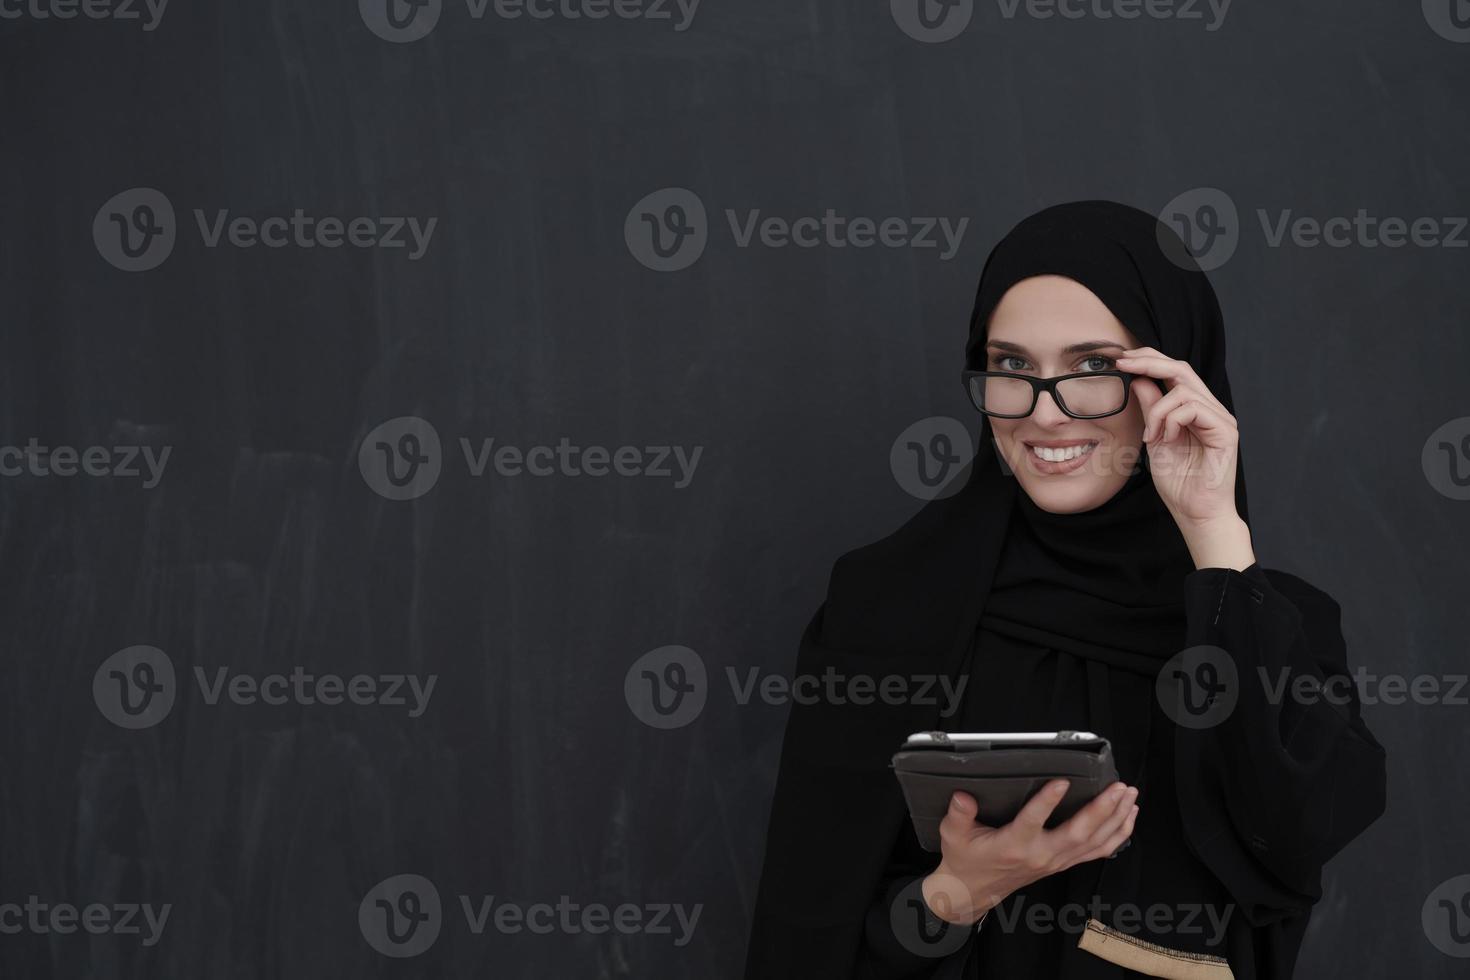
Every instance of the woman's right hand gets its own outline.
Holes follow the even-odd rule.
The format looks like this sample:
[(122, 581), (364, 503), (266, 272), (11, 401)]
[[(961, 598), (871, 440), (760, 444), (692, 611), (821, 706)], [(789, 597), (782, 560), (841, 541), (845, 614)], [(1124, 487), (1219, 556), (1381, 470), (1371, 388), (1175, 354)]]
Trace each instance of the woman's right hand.
[(1138, 807), (1134, 804), (1138, 790), (1119, 781), (1112, 784), (1061, 825), (1049, 830), (1043, 825), (1064, 796), (1068, 781), (1054, 779), (1034, 795), (1010, 823), (998, 828), (976, 822), (977, 804), (971, 795), (956, 791), (940, 827), (942, 859), (938, 867), (922, 881), (924, 900), (937, 917), (954, 924), (970, 926), (1012, 892), (1042, 878), (1087, 861), (1109, 856), (1131, 836)]

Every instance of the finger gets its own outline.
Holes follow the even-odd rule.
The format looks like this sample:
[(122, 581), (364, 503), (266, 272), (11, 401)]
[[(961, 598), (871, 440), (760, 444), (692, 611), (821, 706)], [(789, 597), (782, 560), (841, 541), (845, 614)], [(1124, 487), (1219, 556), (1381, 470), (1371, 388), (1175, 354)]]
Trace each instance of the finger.
[(1085, 849), (1090, 851), (1101, 846), (1119, 831), (1135, 807), (1139, 789), (1130, 786), (1113, 810), (1094, 832)]
[(980, 825), (976, 821), (978, 806), (974, 798), (970, 794), (958, 791), (952, 794), (949, 806), (940, 824), (939, 830), (942, 847), (961, 847), (975, 836)]
[(1043, 831), (1045, 823), (1062, 799), (1069, 785), (1069, 780), (1052, 780), (1029, 799), (1011, 823), (1027, 831), (1038, 832)]
[(1224, 406), (1187, 362), (1157, 356), (1125, 356), (1115, 359), (1115, 366), (1120, 370), (1159, 379), (1170, 392), (1181, 389), (1187, 389), (1203, 400), (1213, 403), (1224, 412)]
[(1106, 842), (1121, 832), (1130, 814), (1134, 810), (1137, 797), (1137, 789), (1130, 786), (1102, 821), (1098, 824), (1089, 837), (1061, 853), (1059, 857), (1068, 866), (1088, 860), (1092, 860), (1094, 855)]
[(1192, 366), (1186, 361), (1167, 357), (1150, 348), (1137, 348), (1113, 359), (1117, 368), (1132, 373), (1139, 373), (1165, 381), (1171, 388), (1184, 386), (1195, 391), (1205, 400), (1214, 402), (1223, 411), (1224, 407), (1209, 389)]
[(1146, 377), (1136, 377), (1130, 383), (1130, 388), (1140, 406), (1146, 425), (1150, 410), (1166, 396), (1153, 381)]
[(1139, 807), (1135, 804), (1130, 809), (1124, 820), (1123, 825), (1100, 846), (1087, 854), (1078, 863), (1110, 856), (1132, 836), (1135, 826), (1136, 818), (1139, 812)]
[[(1163, 418), (1178, 407), (1187, 403), (1200, 401), (1192, 388), (1178, 387), (1148, 404), (1145, 408), (1145, 422), (1143, 436), (1145, 442), (1151, 441), (1160, 431), (1159, 424)], [(1233, 415), (1223, 410), (1209, 406), (1216, 417), (1223, 420), (1231, 427), (1235, 427), (1237, 423)]]
[(1115, 782), (1094, 798), (1062, 824), (1045, 833), (1056, 852), (1065, 853), (1079, 850), (1089, 843), (1094, 832), (1119, 805), (1128, 787), (1123, 782)]
[(1137, 789), (1133, 787), (1126, 787), (1124, 792), (1102, 811), (1102, 815), (1093, 822), (1090, 831), (1086, 824), (1079, 824), (1074, 833), (1069, 833), (1064, 840), (1070, 847), (1063, 855), (1066, 860), (1074, 863), (1082, 855), (1092, 850), (1120, 827), (1137, 797)]
[(1223, 421), (1212, 409), (1196, 401), (1188, 401), (1178, 406), (1164, 415), (1160, 424), (1156, 425), (1157, 441), (1170, 442), (1188, 430), (1197, 436), (1204, 445), (1210, 448), (1222, 449), (1232, 447), (1238, 438), (1237, 430)]

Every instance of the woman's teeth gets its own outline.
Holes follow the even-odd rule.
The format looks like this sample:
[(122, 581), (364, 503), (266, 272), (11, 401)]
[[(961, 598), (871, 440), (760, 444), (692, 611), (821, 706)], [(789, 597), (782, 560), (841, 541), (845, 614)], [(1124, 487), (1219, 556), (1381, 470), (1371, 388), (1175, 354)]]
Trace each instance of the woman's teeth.
[(1032, 450), (1040, 459), (1051, 462), (1061, 462), (1074, 459), (1082, 455), (1095, 446), (1095, 442), (1086, 444), (1060, 448), (1053, 448), (1038, 446), (1030, 446)]

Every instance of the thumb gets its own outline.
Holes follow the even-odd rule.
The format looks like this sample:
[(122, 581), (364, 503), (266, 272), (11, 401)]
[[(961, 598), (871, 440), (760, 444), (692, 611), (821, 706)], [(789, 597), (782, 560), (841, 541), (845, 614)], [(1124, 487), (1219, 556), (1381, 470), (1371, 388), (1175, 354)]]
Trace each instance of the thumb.
[(952, 794), (949, 809), (950, 813), (961, 817), (973, 819), (978, 811), (978, 805), (970, 794), (958, 791)]

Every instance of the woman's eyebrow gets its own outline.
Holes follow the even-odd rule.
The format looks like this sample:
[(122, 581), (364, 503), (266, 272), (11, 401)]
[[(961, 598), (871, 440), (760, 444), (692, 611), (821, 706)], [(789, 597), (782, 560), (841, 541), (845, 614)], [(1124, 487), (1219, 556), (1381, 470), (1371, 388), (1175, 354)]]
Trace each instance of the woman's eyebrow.
[[(1128, 349), (1120, 343), (1113, 341), (1094, 340), (1070, 345), (1062, 349), (1061, 353), (1066, 354), (1082, 353), (1106, 349), (1114, 349), (1123, 350)], [(1022, 354), (1030, 353), (1024, 346), (1004, 341), (992, 340), (986, 345), (992, 348)]]

